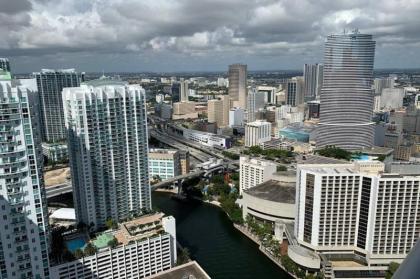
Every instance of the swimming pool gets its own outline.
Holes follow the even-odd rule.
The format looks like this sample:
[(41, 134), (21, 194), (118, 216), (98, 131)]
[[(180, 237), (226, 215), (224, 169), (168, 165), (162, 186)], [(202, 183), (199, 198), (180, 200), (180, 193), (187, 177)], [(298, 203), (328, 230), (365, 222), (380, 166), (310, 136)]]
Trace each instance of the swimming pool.
[(358, 161), (368, 161), (374, 159), (371, 156), (363, 154), (357, 156), (355, 156), (351, 159)]
[(66, 239), (65, 243), (68, 250), (73, 253), (75, 251), (78, 249), (84, 250), (82, 248), (85, 246), (86, 242), (85, 238), (82, 236), (80, 236), (73, 239), (67, 240)]

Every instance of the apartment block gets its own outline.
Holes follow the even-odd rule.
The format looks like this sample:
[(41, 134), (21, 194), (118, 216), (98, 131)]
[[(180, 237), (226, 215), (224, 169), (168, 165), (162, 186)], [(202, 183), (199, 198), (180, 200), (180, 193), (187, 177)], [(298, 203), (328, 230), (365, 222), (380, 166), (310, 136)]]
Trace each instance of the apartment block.
[(277, 165), (270, 161), (262, 160), (254, 158), (250, 158), (245, 156), (240, 156), (240, 193), (247, 189), (251, 188), (271, 179), (272, 179), (273, 175), (277, 169)]

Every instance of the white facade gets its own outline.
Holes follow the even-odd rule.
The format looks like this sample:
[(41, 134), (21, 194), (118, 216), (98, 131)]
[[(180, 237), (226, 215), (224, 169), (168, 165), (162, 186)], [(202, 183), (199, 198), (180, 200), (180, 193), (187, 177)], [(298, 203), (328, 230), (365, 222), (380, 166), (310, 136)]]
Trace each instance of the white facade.
[(382, 90), (386, 88), (394, 88), (394, 86), (395, 82), (393, 77), (388, 77), (386, 78), (376, 78), (374, 79), (374, 83), (375, 95), (380, 95), (382, 94)]
[(227, 87), (228, 85), (228, 80), (224, 78), (220, 77), (217, 79), (217, 86), (222, 87)]
[(63, 95), (66, 128), (68, 132), (68, 145), (76, 213), (78, 221), (82, 221), (86, 224), (92, 224), (97, 228), (105, 225), (106, 221), (111, 218), (116, 221), (129, 217), (133, 212), (139, 214), (145, 208), (151, 208), (151, 203), (149, 181), (147, 121), (145, 103), (145, 90), (138, 85), (129, 85), (125, 83), (104, 79), (99, 79), (74, 88), (64, 88)]
[(298, 176), (296, 200), (297, 208), (297, 214), (295, 226), (295, 234), (300, 244), (314, 250), (322, 252), (351, 253), (355, 251), (366, 256), (368, 264), (386, 265), (393, 261), (402, 261), (420, 236), (419, 228), (420, 224), (420, 217), (417, 213), (420, 209), (420, 176), (415, 176), (383, 173), (384, 169), (383, 163), (377, 162), (360, 162), (360, 163), (333, 165), (298, 165)]
[(216, 146), (220, 148), (230, 148), (230, 143), (231, 145), (230, 139), (229, 137), (219, 136), (215, 134), (203, 132), (195, 130), (188, 129), (184, 129), (183, 135), (186, 139), (199, 144), (211, 147), (215, 147)]
[(253, 122), (245, 124), (245, 146), (249, 147), (252, 146), (259, 145), (264, 142), (271, 140), (271, 124), (270, 122), (258, 120), (258, 121)]
[(264, 101), (266, 104), (271, 103), (269, 104), (274, 104), (276, 103), (275, 96), (277, 89), (276, 87), (268, 86), (257, 86), (257, 90), (259, 93), (264, 95)]
[(380, 100), (381, 102), (381, 109), (384, 109), (389, 110), (401, 108), (403, 105), (403, 98), (405, 97), (405, 93), (403, 89), (401, 88), (383, 88), (382, 91)]
[(323, 74), (323, 65), (321, 64), (306, 64), (305, 63), (303, 72), (304, 76), (304, 93), (305, 99), (313, 100), (319, 97), (321, 88), (322, 88)]
[(229, 110), (229, 127), (234, 127), (243, 126), (244, 124), (244, 110), (241, 108), (235, 107)]
[(263, 109), (265, 105), (265, 92), (259, 92), (254, 88), (249, 91), (247, 98), (247, 108), (246, 106), (247, 112), (247, 120), (248, 122), (252, 122), (256, 120), (256, 113), (259, 109)]
[(241, 156), (240, 159), (240, 195), (245, 190), (260, 184), (273, 178), (273, 174), (277, 171), (277, 165), (270, 161), (263, 160)]
[(155, 98), (156, 103), (162, 103), (164, 101), (165, 97), (163, 94), (157, 94), (156, 93)]
[(162, 225), (165, 232), (151, 237), (131, 241), (129, 244), (117, 246), (116, 248), (105, 248), (98, 251), (95, 255), (89, 256), (70, 262), (51, 267), (51, 278), (58, 279), (76, 279), (81, 278), (85, 279), (104, 278), (129, 278), (136, 279), (145, 278), (158, 273), (169, 269), (176, 265), (176, 236), (175, 219), (171, 216), (162, 218)]
[(68, 159), (68, 149), (66, 144), (58, 143), (42, 143), (42, 151), (44, 156), (48, 158), (48, 160), (52, 162), (56, 162), (63, 161)]
[(0, 278), (16, 279), (21, 278), (54, 278), (49, 276), (48, 241), (48, 222), (47, 207), (42, 170), (42, 161), (39, 116), (37, 106), (38, 95), (24, 86), (16, 85), (12, 81), (9, 73), (0, 70), (0, 200), (0, 214), (1, 218), (0, 235)]
[(149, 177), (151, 178), (159, 176), (163, 180), (177, 176), (181, 174), (180, 165), (180, 161), (179, 154), (177, 150), (165, 149), (150, 149), (149, 154)]

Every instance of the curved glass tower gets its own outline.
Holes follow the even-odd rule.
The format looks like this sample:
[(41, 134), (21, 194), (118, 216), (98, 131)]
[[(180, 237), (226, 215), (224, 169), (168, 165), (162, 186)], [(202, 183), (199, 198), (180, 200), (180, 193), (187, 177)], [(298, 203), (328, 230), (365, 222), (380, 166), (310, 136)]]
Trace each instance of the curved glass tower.
[(317, 146), (321, 147), (332, 145), (349, 150), (356, 150), (365, 147), (371, 147), (373, 144), (374, 130), (373, 122), (371, 121), (373, 110), (373, 97), (372, 84), (375, 46), (375, 41), (372, 40), (372, 35), (361, 34), (357, 32), (348, 34), (332, 35), (328, 36), (325, 47), (324, 58), (324, 78), (321, 99), (320, 124), (318, 129)]

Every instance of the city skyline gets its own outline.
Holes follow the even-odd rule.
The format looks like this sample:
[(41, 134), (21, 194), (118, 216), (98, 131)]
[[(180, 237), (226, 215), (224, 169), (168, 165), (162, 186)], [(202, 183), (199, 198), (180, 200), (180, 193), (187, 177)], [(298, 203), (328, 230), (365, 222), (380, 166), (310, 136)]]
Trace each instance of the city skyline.
[[(390, 278), (406, 269), (420, 240), (420, 34), (420, 0), (349, 1), (333, 0), (201, 0), (0, 0), (0, 212), (0, 279), (184, 278), (219, 279), (245, 278), (277, 279)], [(417, 278), (417, 273), (411, 271), (407, 278)]]
[(417, 17), (419, 6), (417, 1), (406, 3), (398, 1), (375, 2), (354, 1), (350, 3), (323, 1), (315, 3), (308, 1), (264, 1), (245, 3), (240, 1), (206, 2), (198, 4), (191, 1), (161, 1), (157, 2), (117, 1), (88, 2), (84, 1), (64, 1), (58, 4), (47, 1), (21, 0), (2, 3), (0, 34), (4, 39), (0, 47), (1, 56), (9, 57), (17, 73), (37, 71), (42, 67), (53, 68), (73, 67), (87, 71), (125, 72), (223, 70), (226, 64), (239, 63), (249, 64), (251, 70), (300, 69), (302, 64), (321, 62), (324, 38), (328, 35), (358, 28), (364, 33), (372, 34), (378, 43), (375, 68), (420, 68), (420, 60), (416, 54), (416, 48), (419, 42), (416, 29), (419, 24)]

